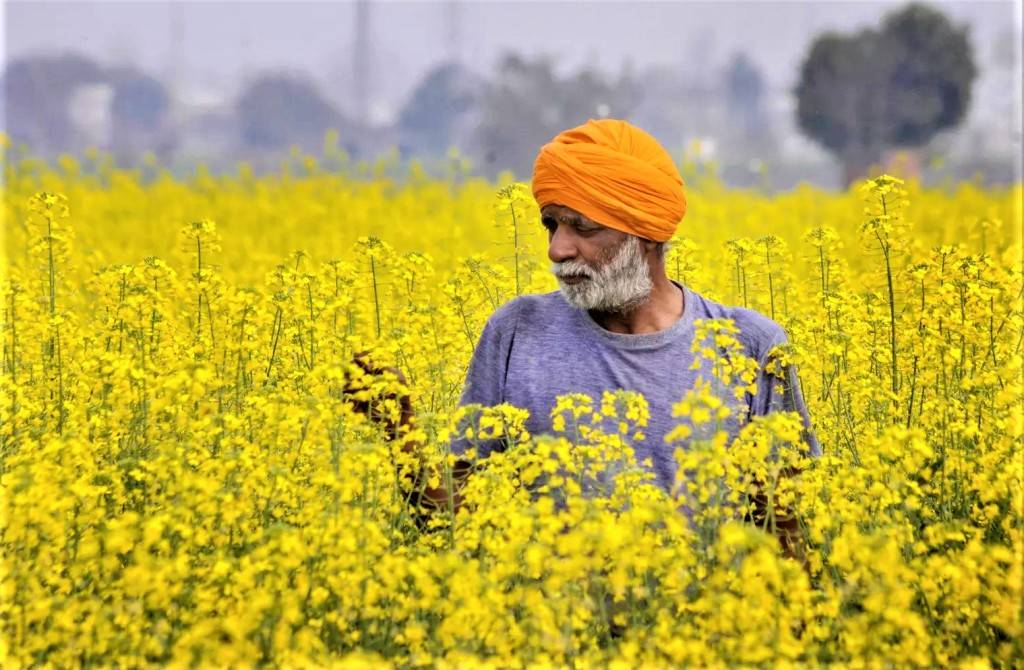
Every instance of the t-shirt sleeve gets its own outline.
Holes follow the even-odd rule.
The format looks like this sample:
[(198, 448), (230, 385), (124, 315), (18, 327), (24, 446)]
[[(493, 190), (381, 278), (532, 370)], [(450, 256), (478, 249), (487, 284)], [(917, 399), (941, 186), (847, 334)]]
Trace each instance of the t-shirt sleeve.
[(814, 430), (809, 411), (806, 404), (799, 381), (796, 366), (792, 364), (781, 365), (775, 357), (778, 352), (775, 347), (789, 343), (784, 331), (780, 329), (773, 342), (764, 352), (759, 361), (759, 367), (756, 379), (757, 391), (751, 400), (750, 415), (763, 415), (777, 411), (795, 411), (800, 415), (803, 426), (802, 437), (809, 449), (810, 455), (816, 457), (821, 455), (821, 447)]
[[(459, 406), (477, 404), (489, 407), (504, 403), (504, 388), (512, 344), (514, 340), (517, 318), (518, 306), (513, 302), (500, 307), (487, 321), (475, 347), (468, 369), (464, 386), (459, 402)], [(451, 441), (451, 452), (460, 455), (473, 444), (460, 435)], [(485, 455), (496, 445), (490, 444), (478, 444), (479, 455)]]
[(479, 404), (489, 408), (505, 402), (505, 379), (508, 372), (509, 355), (512, 351), (512, 342), (515, 338), (516, 317), (518, 309), (515, 301), (502, 306), (488, 319), (476, 343), (466, 376), (466, 383), (463, 387), (459, 405)]

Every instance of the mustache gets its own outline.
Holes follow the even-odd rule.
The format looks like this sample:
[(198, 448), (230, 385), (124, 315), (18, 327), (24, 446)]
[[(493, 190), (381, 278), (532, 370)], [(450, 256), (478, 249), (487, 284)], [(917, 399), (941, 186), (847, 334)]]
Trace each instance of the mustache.
[(595, 274), (593, 269), (583, 265), (566, 262), (552, 264), (551, 271), (556, 277), (561, 278), (583, 277), (588, 279), (593, 278)]

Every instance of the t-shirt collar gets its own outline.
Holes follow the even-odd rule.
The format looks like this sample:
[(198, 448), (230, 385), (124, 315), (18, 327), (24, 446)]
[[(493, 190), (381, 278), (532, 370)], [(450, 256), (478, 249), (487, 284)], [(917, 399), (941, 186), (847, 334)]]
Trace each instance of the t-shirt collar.
[(564, 304), (575, 312), (578, 319), (589, 329), (594, 332), (605, 342), (617, 348), (626, 349), (639, 349), (657, 347), (673, 341), (692, 328), (695, 308), (695, 298), (693, 292), (687, 287), (674, 280), (669, 280), (676, 286), (683, 290), (684, 298), (684, 311), (680, 318), (667, 328), (653, 333), (631, 334), (618, 333), (607, 330), (597, 323), (586, 310), (579, 309), (569, 304), (562, 295)]

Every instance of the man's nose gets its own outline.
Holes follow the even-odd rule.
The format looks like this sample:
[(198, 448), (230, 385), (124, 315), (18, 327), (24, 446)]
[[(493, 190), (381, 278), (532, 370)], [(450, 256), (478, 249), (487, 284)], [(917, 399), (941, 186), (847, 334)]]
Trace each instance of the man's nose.
[(560, 262), (574, 259), (577, 255), (578, 251), (572, 235), (566, 231), (565, 225), (558, 225), (555, 230), (551, 235), (549, 240), (548, 253), (549, 259), (553, 262)]

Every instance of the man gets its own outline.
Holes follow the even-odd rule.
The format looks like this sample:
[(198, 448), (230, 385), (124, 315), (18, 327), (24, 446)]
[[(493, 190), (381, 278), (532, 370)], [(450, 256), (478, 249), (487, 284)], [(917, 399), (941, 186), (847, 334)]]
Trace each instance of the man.
[[(668, 491), (675, 478), (674, 448), (662, 439), (677, 423), (671, 409), (707, 370), (691, 369), (694, 319), (733, 319), (747, 355), (760, 362), (756, 394), (749, 398), (745, 413), (758, 416), (774, 410), (800, 411), (812, 454), (821, 453), (793, 370), (782, 380), (772, 380), (764, 370), (768, 351), (787, 340), (782, 327), (754, 310), (723, 306), (668, 278), (665, 268), (665, 247), (687, 210), (682, 180), (669, 154), (648, 133), (624, 121), (604, 118), (563, 132), (542, 148), (535, 164), (532, 187), (549, 240), (548, 253), (560, 290), (549, 294), (522, 296), (502, 306), (488, 319), (471, 361), (461, 402), (493, 405), (506, 402), (530, 411), (527, 427), (532, 434), (551, 431), (550, 411), (558, 394), (583, 391), (599, 400), (603, 391), (621, 388), (641, 392), (651, 405), (645, 440), (635, 446), (639, 461), (650, 457), (658, 483)], [(452, 450), (464, 451), (466, 442), (457, 441)]]
[[(473, 355), (460, 404), (496, 405), (505, 402), (530, 411), (527, 427), (531, 434), (552, 432), (551, 411), (558, 394), (585, 392), (599, 401), (604, 390), (624, 389), (641, 392), (649, 402), (650, 416), (644, 439), (634, 445), (638, 463), (649, 458), (658, 484), (671, 491), (676, 473), (675, 447), (662, 439), (677, 424), (671, 409), (707, 370), (691, 369), (695, 319), (733, 319), (746, 355), (758, 361), (757, 393), (749, 395), (742, 413), (750, 417), (778, 410), (799, 411), (805, 428), (804, 437), (813, 455), (821, 454), (793, 369), (778, 379), (764, 371), (769, 350), (787, 341), (783, 327), (756, 311), (719, 304), (668, 278), (665, 268), (665, 247), (687, 210), (683, 182), (669, 154), (647, 133), (621, 119), (591, 120), (558, 135), (541, 149), (535, 163), (532, 187), (548, 236), (548, 253), (560, 290), (546, 294), (521, 296), (502, 306), (488, 319)], [(460, 455), (469, 445), (462, 439), (452, 443), (452, 451)], [(441, 491), (427, 491), (427, 499), (444, 498)]]

